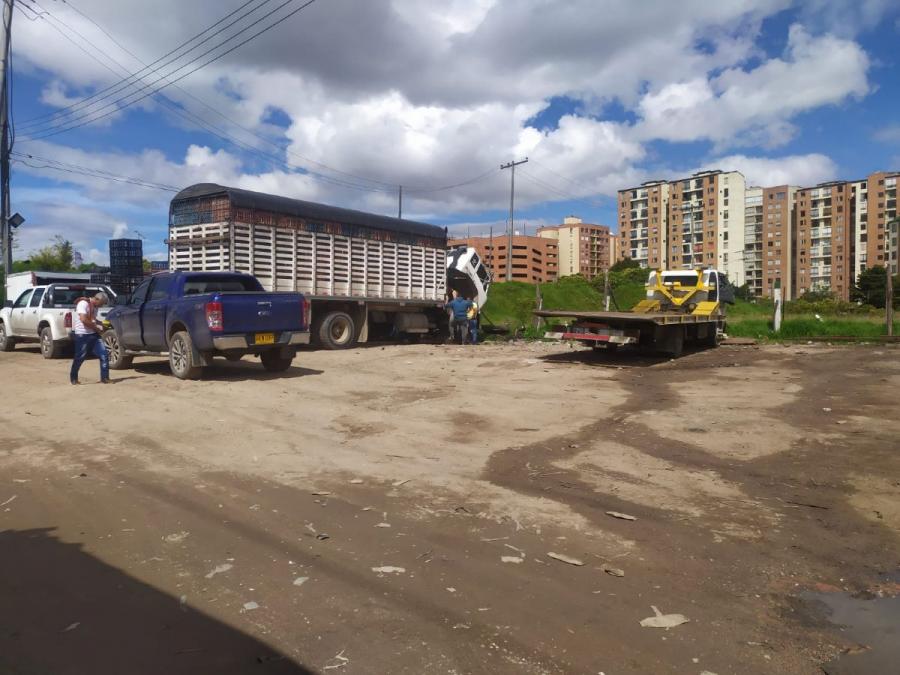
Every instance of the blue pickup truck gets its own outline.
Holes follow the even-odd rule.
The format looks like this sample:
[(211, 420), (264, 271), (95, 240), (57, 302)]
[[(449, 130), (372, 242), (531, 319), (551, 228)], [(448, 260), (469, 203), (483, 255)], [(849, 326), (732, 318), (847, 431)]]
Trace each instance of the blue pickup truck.
[(267, 371), (280, 372), (290, 367), (298, 345), (309, 344), (309, 306), (301, 293), (266, 293), (255, 277), (239, 273), (221, 272), (173, 272), (157, 274), (146, 280), (129, 296), (121, 296), (105, 319), (111, 327), (102, 334), (109, 353), (111, 369), (122, 369), (130, 366), (134, 356), (168, 354), (172, 374), (181, 379), (196, 379), (216, 355), (235, 361), (247, 354), (258, 355)]

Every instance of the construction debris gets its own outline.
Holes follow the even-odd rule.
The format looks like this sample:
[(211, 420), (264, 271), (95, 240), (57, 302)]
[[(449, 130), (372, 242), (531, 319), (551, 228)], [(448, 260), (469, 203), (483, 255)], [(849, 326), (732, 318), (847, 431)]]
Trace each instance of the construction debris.
[(620, 519), (631, 521), (636, 521), (637, 517), (627, 514), (615, 511), (606, 511), (606, 514), (610, 516), (615, 518)]
[(548, 557), (552, 558), (559, 561), (572, 565), (577, 566), (582, 566), (586, 563), (578, 559), (570, 557), (565, 555), (552, 552), (548, 552)]
[(642, 627), (652, 627), (669, 629), (683, 624), (689, 622), (688, 618), (681, 614), (664, 614), (655, 606), (650, 606), (654, 612), (654, 616), (645, 618), (639, 622)]
[(602, 564), (600, 568), (602, 571), (609, 575), (617, 577), (624, 577), (625, 575), (624, 571), (606, 564)]

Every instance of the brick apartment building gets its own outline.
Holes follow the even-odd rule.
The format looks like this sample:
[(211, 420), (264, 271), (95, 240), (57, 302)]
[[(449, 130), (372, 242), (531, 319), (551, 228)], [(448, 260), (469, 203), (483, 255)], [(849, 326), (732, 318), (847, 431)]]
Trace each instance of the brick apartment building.
[(639, 187), (618, 191), (618, 242), (619, 256), (636, 260), (644, 267), (655, 268), (667, 266), (667, 234), (669, 210), (669, 183), (662, 181), (649, 181)]
[(746, 282), (755, 297), (772, 297), (776, 282), (781, 284), (784, 299), (793, 297), (793, 232), (794, 206), (798, 187), (783, 185), (774, 187), (748, 187), (745, 191), (744, 241), (743, 262)]
[(561, 225), (538, 228), (538, 237), (556, 241), (558, 253), (558, 273), (560, 277), (580, 274), (589, 279), (602, 275), (609, 267), (614, 259), (615, 238), (611, 234), (608, 226), (585, 223), (578, 217), (568, 216)]
[(691, 268), (699, 265), (717, 267), (739, 285), (744, 283), (743, 253), (745, 180), (741, 172), (712, 170), (695, 173), (690, 177), (672, 181), (650, 181), (640, 186), (618, 191), (619, 248), (621, 256), (635, 259), (644, 267)]
[(896, 274), (898, 267), (898, 227), (888, 233), (886, 224), (897, 217), (897, 172), (875, 172), (863, 180), (830, 182), (807, 188), (785, 185), (770, 187), (747, 187), (740, 172), (703, 171), (675, 181), (653, 181), (618, 192), (618, 257), (636, 259), (644, 267), (688, 268), (698, 266), (714, 266), (726, 273), (735, 285), (747, 283), (756, 297), (771, 297), (776, 282), (781, 284), (785, 298), (795, 298), (810, 290), (830, 290), (841, 299), (849, 299), (851, 287), (859, 273), (869, 267), (889, 264)]
[[(558, 278), (558, 262), (557, 241), (539, 236), (517, 235), (513, 236), (512, 269), (512, 280), (530, 283), (539, 283), (553, 281)], [(449, 239), (449, 247), (465, 246), (474, 247), (490, 271), (495, 281), (506, 281), (507, 247), (508, 240), (506, 234), (489, 237), (474, 237)]]

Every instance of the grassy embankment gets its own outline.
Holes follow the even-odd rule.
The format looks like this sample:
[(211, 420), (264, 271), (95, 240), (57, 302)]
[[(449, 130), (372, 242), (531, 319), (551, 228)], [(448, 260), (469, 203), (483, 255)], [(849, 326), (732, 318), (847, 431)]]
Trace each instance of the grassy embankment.
[[(849, 336), (863, 338), (885, 335), (883, 310), (855, 306), (849, 303), (820, 302), (810, 303), (799, 301), (786, 303), (781, 332), (775, 333), (771, 328), (773, 307), (770, 301), (751, 302), (739, 301), (728, 309), (727, 331), (729, 335), (762, 339), (801, 339), (813, 336)], [(518, 282), (493, 283), (483, 314), (485, 324), (499, 326), (526, 336), (536, 336), (543, 331), (534, 331), (532, 312), (536, 306), (536, 291), (534, 285)], [(544, 309), (598, 311), (603, 309), (603, 295), (582, 278), (574, 277), (551, 283), (540, 284)], [(621, 310), (628, 310), (644, 296), (643, 286), (628, 283), (614, 290), (614, 295)], [(895, 322), (895, 334), (900, 334), (900, 322)]]

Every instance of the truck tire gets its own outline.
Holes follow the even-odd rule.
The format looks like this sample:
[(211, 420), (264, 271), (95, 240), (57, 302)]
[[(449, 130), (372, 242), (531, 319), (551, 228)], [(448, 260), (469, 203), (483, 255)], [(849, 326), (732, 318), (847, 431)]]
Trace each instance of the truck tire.
[(102, 338), (108, 352), (109, 368), (115, 370), (121, 370), (131, 367), (133, 360), (133, 356), (125, 354), (125, 350), (114, 329), (109, 329), (103, 333)]
[(351, 348), (356, 342), (355, 324), (351, 316), (345, 312), (335, 311), (326, 315), (319, 327), (318, 334), (321, 344), (327, 348), (335, 350)]
[(266, 371), (271, 372), (285, 372), (291, 365), (294, 357), (283, 357), (279, 350), (270, 350), (261, 353), (260, 357), (262, 364)]
[(200, 375), (202, 370), (201, 366), (195, 365), (193, 357), (193, 346), (192, 341), (189, 335), (186, 331), (179, 331), (172, 336), (169, 342), (169, 356), (170, 368), (173, 374), (178, 378), (184, 380), (190, 380), (197, 379)]
[(0, 321), (0, 351), (5, 352), (13, 351), (15, 347), (16, 343), (15, 339), (9, 336), (4, 322)]
[(42, 356), (46, 359), (55, 359), (61, 357), (65, 346), (53, 340), (52, 330), (48, 327), (44, 327), (40, 333), (40, 349)]
[(701, 346), (707, 348), (715, 348), (718, 344), (718, 333), (717, 326), (713, 324), (713, 325), (707, 327), (707, 332), (706, 336), (698, 341)]

